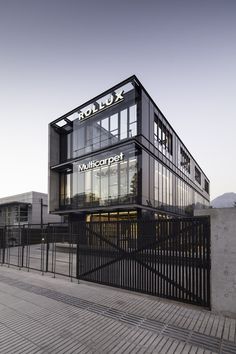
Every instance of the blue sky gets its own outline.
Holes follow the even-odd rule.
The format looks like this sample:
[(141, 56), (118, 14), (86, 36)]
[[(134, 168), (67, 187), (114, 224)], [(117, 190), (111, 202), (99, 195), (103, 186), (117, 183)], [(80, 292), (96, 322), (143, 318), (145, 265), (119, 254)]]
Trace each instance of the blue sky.
[(1, 123), (0, 136), (0, 159), (1, 163), (0, 186), (0, 197), (32, 190), (47, 192), (47, 157), (48, 123), (75, 107), (133, 74), (137, 76), (200, 165), (211, 181), (211, 199), (225, 192), (236, 192), (235, 182), (236, 168), (235, 160), (236, 142), (236, 96), (236, 0), (230, 0), (145, 0), (121, 0), (117, 2), (102, 0), (40, 0), (0, 0), (0, 119)]

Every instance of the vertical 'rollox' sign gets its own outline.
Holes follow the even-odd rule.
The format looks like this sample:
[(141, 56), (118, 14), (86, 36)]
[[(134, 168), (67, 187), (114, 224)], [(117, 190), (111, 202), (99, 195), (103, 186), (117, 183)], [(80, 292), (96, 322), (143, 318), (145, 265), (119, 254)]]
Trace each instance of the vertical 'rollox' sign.
[(122, 91), (110, 95), (109, 99), (108, 97), (104, 102), (101, 102), (94, 104), (89, 108), (83, 112), (79, 112), (79, 120), (83, 120), (88, 118), (94, 115), (99, 112), (104, 110), (118, 103), (124, 99), (124, 90), (120, 90)]

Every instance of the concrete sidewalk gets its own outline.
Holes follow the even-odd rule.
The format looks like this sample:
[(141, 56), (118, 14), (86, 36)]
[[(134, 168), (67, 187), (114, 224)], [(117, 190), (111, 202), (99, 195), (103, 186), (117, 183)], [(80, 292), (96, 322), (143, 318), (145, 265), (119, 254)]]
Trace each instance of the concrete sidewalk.
[(28, 272), (2, 266), (0, 270), (0, 353), (125, 353), (225, 353), (236, 354), (236, 321), (195, 307), (148, 296), (89, 283), (81, 283), (71, 282), (66, 278), (54, 278), (49, 274), (43, 276), (39, 273)]

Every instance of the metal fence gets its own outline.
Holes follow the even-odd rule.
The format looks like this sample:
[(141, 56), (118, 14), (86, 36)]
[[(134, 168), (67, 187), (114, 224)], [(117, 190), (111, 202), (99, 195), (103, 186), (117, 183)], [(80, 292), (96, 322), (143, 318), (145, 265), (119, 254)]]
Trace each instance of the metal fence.
[(16, 226), (10, 225), (6, 226), (0, 230), (0, 243), (1, 247), (0, 252), (0, 263), (15, 266), (19, 268), (24, 268), (38, 270), (42, 272), (50, 272), (54, 274), (59, 274), (71, 277), (76, 277), (76, 257), (75, 253), (77, 248), (77, 240), (73, 241), (73, 236), (69, 230), (69, 226), (65, 224), (49, 224), (43, 225), (34, 224), (30, 225)]
[(8, 226), (0, 230), (0, 262), (9, 265), (39, 270), (43, 273), (48, 272), (122, 288), (186, 302), (210, 308), (210, 233), (209, 220), (206, 216), (198, 218), (187, 218), (152, 221), (139, 220), (102, 222), (74, 222), (70, 225), (58, 224), (15, 226)]

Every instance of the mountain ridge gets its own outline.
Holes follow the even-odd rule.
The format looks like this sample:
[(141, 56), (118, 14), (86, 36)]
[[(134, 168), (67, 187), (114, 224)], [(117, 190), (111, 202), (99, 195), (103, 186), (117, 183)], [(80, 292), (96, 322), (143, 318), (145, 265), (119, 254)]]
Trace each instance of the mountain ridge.
[(210, 205), (214, 208), (221, 208), (234, 207), (236, 203), (236, 193), (232, 192), (227, 192), (213, 199), (210, 203)]

